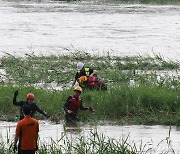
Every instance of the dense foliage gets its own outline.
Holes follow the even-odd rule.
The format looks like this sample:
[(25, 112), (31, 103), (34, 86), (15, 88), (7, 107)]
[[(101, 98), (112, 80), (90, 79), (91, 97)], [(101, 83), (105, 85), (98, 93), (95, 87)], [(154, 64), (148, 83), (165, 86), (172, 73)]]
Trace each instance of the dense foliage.
[[(123, 57), (109, 56), (109, 54), (103, 56), (93, 55), (83, 52), (78, 52), (70, 55), (40, 57), (27, 55), (27, 57), (22, 58), (9, 55), (1, 59), (1, 67), (6, 72), (1, 79), (0, 94), (0, 102), (1, 106), (0, 115), (0, 120), (15, 120), (19, 113), (18, 108), (12, 104), (13, 95), (14, 91), (18, 89), (20, 94), (17, 99), (21, 100), (25, 99), (26, 94), (30, 92), (34, 93), (36, 97), (36, 103), (51, 115), (51, 119), (57, 121), (63, 118), (63, 106), (68, 96), (73, 94), (73, 89), (70, 89), (71, 83), (76, 72), (76, 63), (81, 60), (86, 65), (98, 70), (98, 75), (108, 86), (108, 90), (103, 91), (83, 89), (82, 97), (84, 106), (94, 106), (96, 110), (93, 114), (89, 112), (79, 112), (82, 121), (98, 121), (98, 119), (105, 120), (109, 119), (116, 120), (121, 124), (125, 123), (146, 124), (167, 124), (180, 125), (179, 115), (180, 107), (180, 78), (179, 74), (180, 66), (178, 61), (165, 61), (162, 57), (158, 56), (150, 57), (151, 56), (143, 57), (139, 56), (131, 57)], [(61, 86), (61, 90), (56, 88)]]

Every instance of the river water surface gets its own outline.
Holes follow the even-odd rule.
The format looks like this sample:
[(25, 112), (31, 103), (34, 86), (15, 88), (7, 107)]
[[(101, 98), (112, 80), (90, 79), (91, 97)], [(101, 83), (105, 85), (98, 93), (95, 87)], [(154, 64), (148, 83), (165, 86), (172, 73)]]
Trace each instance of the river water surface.
[(75, 50), (82, 50), (91, 53), (105, 54), (109, 50), (111, 54), (120, 55), (143, 55), (147, 54), (150, 55), (159, 54), (166, 58), (180, 60), (180, 6), (151, 5), (133, 4), (103, 3), (96, 1), (61, 2), (53, 1), (43, 1), (39, 2), (33, 1), (12, 1), (0, 0), (0, 54), (1, 56), (7, 53), (14, 55), (22, 55), (33, 52), (37, 55), (58, 54), (67, 53), (67, 47), (72, 53)]
[[(128, 137), (128, 142), (133, 145), (134, 142), (137, 147), (141, 147), (146, 144), (146, 149), (150, 148), (154, 149), (150, 152), (154, 154), (162, 152), (164, 149), (164, 151), (168, 151), (168, 147), (167, 140), (170, 136), (170, 144), (169, 148), (170, 148), (174, 149), (176, 153), (180, 153), (180, 134), (179, 132), (180, 128), (178, 127), (172, 127), (171, 130), (169, 126), (162, 126), (158, 125), (154, 126), (136, 125), (125, 126), (111, 125), (108, 124), (92, 126), (81, 123), (77, 125), (67, 126), (66, 131), (66, 136), (70, 139), (74, 138), (74, 139), (79, 137), (82, 136), (88, 136), (92, 131), (96, 130), (99, 134), (103, 134), (107, 137), (118, 140), (124, 139)], [(65, 132), (63, 124), (54, 124), (50, 122), (46, 121), (40, 121), (40, 131), (39, 133), (40, 137), (40, 141), (43, 142), (50, 143), (52, 137), (53, 140), (57, 141), (61, 138), (63, 133)], [(15, 129), (17, 123), (15, 122), (0, 122), (0, 137), (1, 135), (0, 140), (6, 141), (7, 137), (8, 138), (12, 141), (14, 135)], [(169, 132), (170, 130), (170, 134), (169, 136)]]
[[(14, 55), (18, 55), (22, 56), (28, 53), (33, 53), (37, 55), (43, 55), (67, 53), (67, 49), (71, 52), (78, 50), (82, 50), (94, 54), (104, 54), (109, 50), (111, 54), (118, 55), (149, 55), (159, 54), (164, 57), (176, 60), (180, 60), (180, 6), (159, 6), (134, 4), (134, 5), (127, 4), (103, 3), (90, 1), (66, 2), (44, 1), (40, 2), (32, 1), (5, 1), (0, 0), (0, 57), (8, 53)], [(153, 154), (168, 148), (166, 140), (169, 135), (169, 127), (165, 126), (128, 126), (106, 125), (91, 126), (81, 124), (77, 127), (68, 127), (67, 132), (70, 136), (77, 137), (80, 135), (86, 135), (92, 130), (97, 129), (98, 133), (103, 133), (108, 137), (113, 138), (118, 140), (122, 137), (126, 138), (129, 134), (129, 140), (138, 144), (143, 143), (150, 143), (155, 150)], [(40, 136), (42, 141), (49, 141), (51, 136), (56, 141), (61, 137), (61, 133), (65, 131), (62, 124), (53, 124), (47, 121), (40, 121)], [(12, 140), (15, 129), (16, 123), (10, 122), (0, 122), (0, 140), (6, 140), (7, 134)], [(176, 152), (180, 152), (180, 137), (179, 128), (172, 126), (170, 139), (173, 148)]]

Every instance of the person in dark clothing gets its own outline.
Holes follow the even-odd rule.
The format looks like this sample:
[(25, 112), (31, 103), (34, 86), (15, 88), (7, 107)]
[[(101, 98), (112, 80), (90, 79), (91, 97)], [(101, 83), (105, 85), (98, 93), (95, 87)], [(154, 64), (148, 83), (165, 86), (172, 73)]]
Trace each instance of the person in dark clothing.
[(72, 88), (75, 84), (77, 80), (78, 82), (78, 79), (82, 76), (88, 76), (86, 77), (91, 76), (97, 76), (97, 71), (90, 68), (87, 68), (83, 66), (85, 65), (81, 62), (80, 62), (78, 63), (77, 64), (77, 68), (78, 72), (76, 74), (74, 79), (72, 83)]
[(82, 62), (78, 62), (80, 63), (77, 63), (77, 70), (78, 70), (72, 83), (72, 84), (71, 88), (75, 85), (76, 81), (80, 84), (78, 85), (84, 88), (92, 89), (103, 90), (107, 90), (107, 86), (97, 75), (97, 71), (93, 69), (84, 67), (84, 64)]
[(63, 109), (64, 107), (65, 114), (65, 118), (66, 122), (77, 121), (78, 121), (77, 114), (79, 109), (83, 110), (87, 110), (94, 111), (94, 108), (92, 107), (83, 107), (82, 102), (82, 98), (81, 100), (80, 96), (82, 92), (82, 88), (79, 86), (77, 86), (77, 88), (76, 86), (74, 90), (75, 94), (73, 95), (68, 97), (66, 103), (65, 102)]
[(38, 112), (45, 116), (47, 118), (49, 118), (49, 115), (44, 111), (37, 106), (36, 103), (33, 102), (35, 98), (35, 96), (31, 93), (27, 94), (26, 98), (28, 99), (26, 101), (22, 101), (18, 102), (16, 100), (19, 93), (18, 91), (19, 90), (15, 91), (13, 100), (13, 104), (17, 106), (20, 106), (20, 119), (21, 121), (24, 117), (23, 112), (23, 108), (24, 106), (28, 106), (30, 107), (32, 111), (30, 115), (32, 117), (34, 116), (35, 112)]

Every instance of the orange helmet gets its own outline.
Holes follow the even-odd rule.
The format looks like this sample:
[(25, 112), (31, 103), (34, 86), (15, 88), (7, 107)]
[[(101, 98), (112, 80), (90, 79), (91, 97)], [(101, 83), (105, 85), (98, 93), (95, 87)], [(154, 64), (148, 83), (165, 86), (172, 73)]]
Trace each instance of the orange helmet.
[(35, 98), (34, 94), (30, 93), (28, 94), (27, 94), (26, 98), (29, 100), (34, 100)]
[(76, 86), (78, 87), (75, 87), (74, 91), (78, 91), (82, 93), (82, 88), (80, 86)]
[(79, 79), (79, 83), (81, 84), (85, 82), (86, 80), (87, 82), (87, 77), (85, 76), (81, 76)]

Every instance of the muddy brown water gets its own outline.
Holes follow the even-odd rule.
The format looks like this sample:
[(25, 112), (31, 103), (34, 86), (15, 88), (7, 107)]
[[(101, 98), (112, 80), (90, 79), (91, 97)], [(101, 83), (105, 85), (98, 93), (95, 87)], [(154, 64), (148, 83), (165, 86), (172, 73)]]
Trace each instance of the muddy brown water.
[[(149, 55), (160, 54), (166, 58), (180, 60), (180, 6), (172, 5), (159, 5), (125, 4), (101, 3), (93, 1), (63, 2), (47, 1), (30, 1), (0, 0), (0, 57), (8, 53), (21, 56), (32, 52), (37, 55), (43, 55), (67, 53), (66, 47), (72, 52), (76, 50), (83, 50), (90, 53), (103, 54), (108, 51), (112, 54), (119, 55)], [(154, 149), (153, 154), (164, 150), (168, 150), (167, 140), (169, 136), (170, 126), (154, 126), (134, 125), (124, 126), (104, 124), (95, 126), (80, 124), (77, 126), (67, 126), (67, 136), (75, 138), (88, 135), (90, 131), (97, 130), (99, 134), (102, 133), (107, 137), (118, 140), (129, 136), (128, 141), (133, 144), (139, 145), (143, 143)], [(51, 138), (55, 140), (59, 139), (64, 131), (63, 123), (58, 124), (54, 124), (48, 121), (40, 121), (40, 140), (49, 142)], [(0, 141), (6, 141), (7, 138), (13, 139), (14, 131), (15, 133), (16, 122), (4, 122), (0, 121)], [(172, 127), (170, 133), (171, 147), (178, 153), (180, 153), (180, 138), (179, 127)]]
[(0, 0), (0, 57), (8, 53), (21, 56), (32, 52), (37, 55), (59, 54), (68, 52), (67, 47), (72, 53), (76, 50), (82, 50), (94, 54), (99, 54), (103, 55), (108, 51), (112, 54), (123, 56), (124, 55), (150, 55), (159, 54), (166, 58), (180, 60), (180, 5), (154, 5), (134, 4), (108, 3), (98, 1), (83, 1), (63, 2), (43, 0), (39, 1), (40, 0)]
[[(69, 139), (81, 137), (79, 136), (86, 136), (86, 137), (90, 135), (90, 132), (97, 131), (99, 135), (100, 134), (104, 134), (105, 137), (108, 138), (114, 139), (118, 141), (124, 138), (124, 139), (128, 137), (128, 142), (133, 145), (135, 142), (135, 146), (140, 147), (142, 142), (143, 145), (147, 144), (145, 149), (152, 148), (151, 153), (158, 153), (163, 151), (168, 151), (168, 148), (172, 148), (176, 153), (180, 153), (180, 132), (179, 134), (180, 129), (179, 127), (171, 126), (173, 127), (168, 126), (154, 125), (156, 126), (136, 125), (127, 125), (123, 126), (117, 125), (109, 125), (109, 123), (105, 124), (100, 124), (95, 126), (81, 123), (77, 123), (79, 124), (66, 126), (66, 135)], [(64, 127), (64, 122), (60, 122), (60, 124), (56, 124), (52, 123), (49, 121), (39, 121), (40, 123), (40, 130), (39, 134), (40, 136), (40, 140), (43, 144), (43, 142), (50, 143), (51, 139), (51, 138), (56, 141), (57, 141), (61, 138), (63, 133), (65, 132)], [(7, 137), (11, 140), (13, 139), (16, 125), (18, 123), (14, 122), (5, 122), (1, 121), (0, 124), (0, 136), (1, 134), (0, 140), (6, 141)], [(170, 142), (170, 146), (168, 146), (167, 142), (168, 137)], [(170, 130), (170, 134), (169, 136), (169, 132)]]

